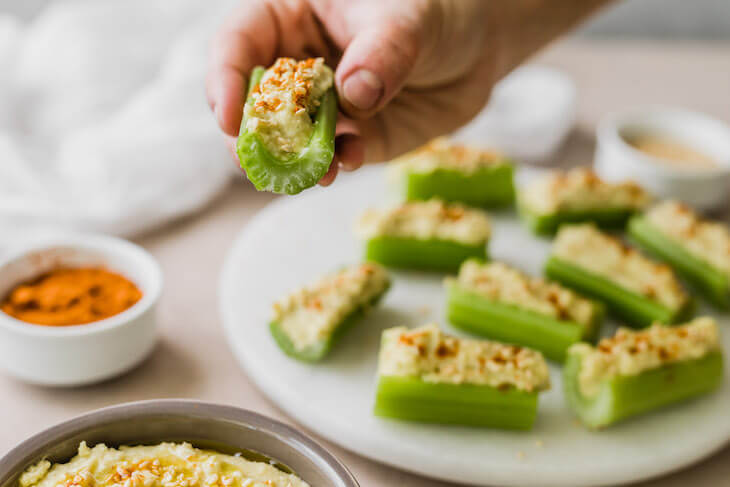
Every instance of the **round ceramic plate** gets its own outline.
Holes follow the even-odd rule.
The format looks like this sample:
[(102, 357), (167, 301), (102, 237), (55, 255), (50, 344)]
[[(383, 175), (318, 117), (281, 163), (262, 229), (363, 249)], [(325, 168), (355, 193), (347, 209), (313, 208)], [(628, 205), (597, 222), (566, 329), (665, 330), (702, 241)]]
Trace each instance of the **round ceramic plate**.
[[(281, 198), (258, 214), (236, 240), (224, 266), (221, 283), (221, 311), (229, 342), (242, 366), (263, 392), (299, 423), (341, 446), (371, 459), (430, 477), (474, 485), (564, 486), (614, 485), (659, 475), (689, 465), (717, 450), (730, 439), (730, 385), (727, 380), (718, 393), (630, 421), (600, 432), (589, 432), (576, 421), (563, 400), (559, 366), (552, 366), (553, 389), (541, 395), (538, 419), (532, 432), (520, 433), (486, 429), (413, 424), (377, 418), (372, 415), (379, 336), (383, 329), (399, 325), (413, 326), (438, 321), (449, 332), (462, 335), (445, 323), (442, 275), (407, 272), (394, 272), (394, 285), (380, 305), (343, 337), (326, 361), (312, 366), (289, 359), (280, 351), (267, 330), (273, 301), (328, 271), (359, 260), (362, 251), (352, 232), (353, 223), (362, 210), (388, 201), (383, 168), (371, 167), (339, 179), (331, 188), (311, 190), (301, 196)], [(492, 213), (494, 236), (489, 248), (491, 256), (537, 275), (548, 252), (549, 241), (533, 237), (520, 224), (512, 211)], [(730, 319), (721, 319), (725, 350), (730, 350)], [(613, 325), (604, 327), (604, 335), (613, 333)]]

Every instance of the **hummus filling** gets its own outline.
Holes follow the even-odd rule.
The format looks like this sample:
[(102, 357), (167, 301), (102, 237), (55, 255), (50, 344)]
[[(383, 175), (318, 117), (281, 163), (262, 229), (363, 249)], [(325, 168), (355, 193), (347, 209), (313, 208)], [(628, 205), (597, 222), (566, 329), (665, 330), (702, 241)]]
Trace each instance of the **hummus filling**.
[(695, 212), (685, 205), (676, 201), (665, 201), (651, 208), (646, 214), (646, 218), (654, 227), (684, 248), (691, 254), (727, 275), (730, 280), (730, 232), (725, 224), (703, 220)]
[(465, 384), (487, 385), (496, 388), (513, 387), (519, 390), (530, 392), (548, 389), (550, 385), (549, 371), (543, 356), (538, 352), (525, 348), (484, 340), (462, 339), (442, 333), (436, 324), (432, 324), (413, 329), (402, 327), (392, 328), (384, 331), (379, 359), (379, 375), (413, 377), (432, 383)]
[(314, 128), (313, 117), (319, 107), (321, 98), (326, 91), (333, 86), (333, 72), (324, 62), (322, 58), (311, 58), (298, 62), (291, 58), (279, 58), (264, 74), (258, 85), (253, 89), (244, 109), (246, 120), (246, 130), (257, 133), (268, 150), (276, 157), (285, 157), (292, 153), (297, 153), (305, 147), (310, 139)]
[(27, 469), (20, 477), (20, 487), (308, 487), (308, 484), (294, 474), (286, 473), (267, 463), (248, 460), (240, 456), (224, 454), (195, 448), (187, 443), (163, 443), (152, 446), (122, 446), (118, 450), (99, 443), (92, 448), (82, 441), (75, 457), (66, 463), (56, 464), (43, 460)]
[(505, 163), (506, 159), (500, 153), (459, 144), (444, 138), (437, 138), (425, 145), (393, 161), (394, 169), (398, 172), (409, 172), (428, 173), (441, 169), (451, 170), (466, 173), (472, 173), (480, 169), (494, 167)]
[(329, 337), (347, 316), (359, 308), (367, 306), (389, 286), (389, 277), (385, 268), (373, 263), (365, 263), (345, 268), (338, 272), (324, 276), (310, 285), (290, 295), (274, 304), (274, 319), (286, 334), (297, 350), (303, 350)]
[(580, 356), (579, 389), (585, 397), (595, 397), (599, 392), (602, 383), (618, 376), (632, 376), (676, 362), (699, 359), (712, 352), (720, 349), (718, 328), (714, 319), (707, 317), (701, 317), (681, 326), (669, 327), (657, 324), (643, 330), (635, 331), (621, 327), (613, 337), (602, 339), (595, 348), (586, 343), (572, 345), (567, 353)]
[(356, 231), (363, 238), (367, 239), (385, 236), (395, 237), (410, 238), (421, 240), (440, 240), (451, 241), (467, 245), (484, 245), (489, 238), (491, 231), (489, 220), (485, 212), (458, 204), (447, 204), (440, 200), (434, 199), (423, 202), (409, 202), (397, 207), (383, 210), (371, 209), (364, 213), (357, 224)]
[(447, 278), (447, 283), (453, 283), (468, 291), (494, 301), (512, 305), (557, 319), (570, 321), (588, 328), (593, 322), (599, 310), (598, 306), (592, 301), (556, 283), (528, 276), (518, 270), (499, 262), (482, 263), (475, 260), (468, 260), (462, 264), (457, 278)]
[(626, 289), (655, 301), (671, 310), (678, 310), (687, 302), (688, 298), (671, 268), (666, 265), (652, 261), (635, 250), (626, 246), (620, 241), (601, 232), (593, 224), (563, 225), (557, 234), (553, 248), (553, 255), (565, 261), (609, 280)]
[(563, 211), (574, 211), (612, 209), (624, 209), (637, 210), (642, 208), (650, 202), (650, 195), (634, 182), (611, 183), (601, 180), (592, 170), (585, 168), (576, 168), (565, 172), (553, 172), (528, 184), (520, 190), (519, 195), (521, 204), (532, 213), (538, 215), (547, 215)]

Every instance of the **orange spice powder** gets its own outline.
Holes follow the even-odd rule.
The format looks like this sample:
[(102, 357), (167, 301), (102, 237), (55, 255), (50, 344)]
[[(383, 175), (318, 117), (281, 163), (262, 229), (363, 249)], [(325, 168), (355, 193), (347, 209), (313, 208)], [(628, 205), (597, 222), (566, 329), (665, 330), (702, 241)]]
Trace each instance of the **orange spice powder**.
[(3, 312), (17, 319), (30, 323), (49, 326), (65, 326), (83, 324), (101, 320), (120, 313), (131, 307), (141, 299), (142, 293), (136, 285), (121, 275), (99, 268), (60, 268), (40, 276), (32, 281), (19, 285), (13, 289), (0, 306)]

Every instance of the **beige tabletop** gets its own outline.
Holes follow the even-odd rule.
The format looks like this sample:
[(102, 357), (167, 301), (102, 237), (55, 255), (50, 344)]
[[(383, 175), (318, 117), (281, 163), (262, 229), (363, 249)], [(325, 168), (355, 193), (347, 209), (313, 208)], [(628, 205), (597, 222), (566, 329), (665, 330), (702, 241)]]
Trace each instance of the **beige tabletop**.
[[(161, 341), (155, 352), (142, 366), (122, 377), (96, 386), (72, 389), (53, 389), (31, 386), (0, 376), (0, 409), (3, 421), (0, 431), (0, 455), (38, 430), (89, 410), (128, 401), (157, 398), (193, 398), (249, 408), (286, 421), (290, 421), (257, 390), (238, 367), (223, 335), (217, 307), (217, 283), (222, 264), (231, 241), (256, 211), (272, 200), (274, 196), (254, 192), (244, 181), (238, 181), (204, 211), (139, 239), (159, 260), (165, 273), (165, 287), (159, 310)], [(539, 57), (540, 62), (562, 68), (574, 77), (579, 90), (578, 126), (555, 160), (572, 163), (590, 162), (593, 152), (593, 130), (598, 117), (610, 110), (638, 103), (669, 103), (703, 111), (730, 122), (730, 44), (657, 44), (630, 42), (569, 41), (554, 45)], [(328, 445), (350, 468), (363, 486), (447, 486), (370, 462), (333, 445)], [(641, 485), (646, 486), (717, 486), (730, 484), (730, 447), (693, 468)], [(666, 441), (683, 441), (677, 437)]]

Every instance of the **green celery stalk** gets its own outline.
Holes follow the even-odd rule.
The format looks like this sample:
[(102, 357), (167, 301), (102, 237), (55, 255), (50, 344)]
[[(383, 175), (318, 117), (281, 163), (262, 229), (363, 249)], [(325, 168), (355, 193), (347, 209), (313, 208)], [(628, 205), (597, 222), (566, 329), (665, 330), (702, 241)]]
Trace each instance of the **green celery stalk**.
[(330, 335), (319, 342), (304, 349), (298, 349), (291, 340), (279, 323), (275, 321), (269, 323), (270, 333), (281, 350), (288, 356), (301, 361), (313, 363), (323, 360), (329, 353), (334, 345), (338, 342), (340, 338), (362, 318), (368, 309), (376, 305), (388, 290), (390, 286), (388, 285), (383, 291), (373, 298), (370, 302), (355, 309), (346, 316), (337, 326)]
[(627, 221), (636, 211), (632, 209), (622, 208), (616, 208), (581, 210), (563, 210), (559, 212), (550, 214), (536, 214), (528, 209), (525, 205), (518, 202), (518, 209), (521, 218), (534, 233), (540, 235), (551, 235), (555, 233), (562, 224), (568, 223), (591, 222), (602, 228), (609, 229), (623, 229)]
[(643, 216), (636, 216), (630, 220), (628, 230), (630, 237), (640, 246), (671, 266), (694, 287), (716, 306), (723, 309), (730, 309), (730, 280), (726, 274), (700, 259), (696, 257), (675, 240), (665, 235), (654, 226)]
[(506, 162), (492, 167), (482, 168), (467, 174), (461, 171), (450, 169), (438, 169), (426, 173), (413, 171), (407, 171), (404, 175), (404, 192), (407, 200), (425, 200), (436, 198), (451, 202), (460, 202), (470, 206), (481, 207), (497, 207), (510, 205), (514, 200), (513, 166)]
[(602, 383), (597, 396), (590, 398), (584, 396), (580, 391), (578, 379), (581, 366), (581, 357), (576, 354), (569, 354), (563, 372), (564, 394), (569, 405), (586, 425), (592, 428), (601, 428), (625, 419), (700, 395), (713, 390), (721, 383), (723, 372), (723, 358), (721, 353), (715, 352), (699, 359), (673, 363), (632, 376), (619, 376)]
[(418, 422), (445, 424), (451, 424), (521, 430), (531, 429), (536, 418), (538, 402), (538, 393), (521, 391), (513, 388), (503, 390), (484, 385), (435, 383), (429, 383), (413, 377), (379, 376), (374, 412), (376, 416)]
[[(248, 178), (258, 190), (284, 194), (296, 194), (316, 184), (326, 173), (333, 159), (334, 153), (335, 126), (337, 118), (337, 102), (334, 89), (330, 89), (323, 95), (314, 118), (314, 129), (308, 145), (299, 152), (285, 158), (280, 158), (271, 154), (255, 131), (249, 132), (246, 128), (247, 119), (244, 114), (237, 143), (237, 151), (241, 166), (246, 172)], [(265, 72), (265, 68), (258, 66), (251, 72), (247, 103), (252, 103), (251, 93)]]
[(564, 362), (568, 346), (581, 341), (592, 341), (596, 338), (603, 316), (602, 312), (598, 313), (589, 327), (583, 328), (580, 324), (565, 320), (561, 320), (510, 304), (493, 301), (469, 291), (454, 283), (447, 283), (447, 317), (454, 326), (473, 333), (500, 341), (528, 347), (539, 351), (553, 361)]
[(666, 324), (673, 324), (691, 317), (693, 310), (693, 304), (689, 299), (686, 305), (677, 310), (672, 310), (650, 299), (630, 291), (603, 277), (590, 272), (556, 257), (552, 255), (546, 263), (545, 270), (546, 276), (576, 290), (585, 295), (605, 303), (610, 311), (630, 325), (636, 328), (642, 328), (650, 325), (655, 322), (660, 322)]
[(444, 240), (423, 240), (412, 238), (381, 236), (369, 239), (366, 243), (365, 254), (365, 260), (377, 262), (389, 267), (452, 272), (457, 271), (461, 263), (468, 258), (477, 258), (483, 260), (488, 259), (486, 244), (472, 245)]

